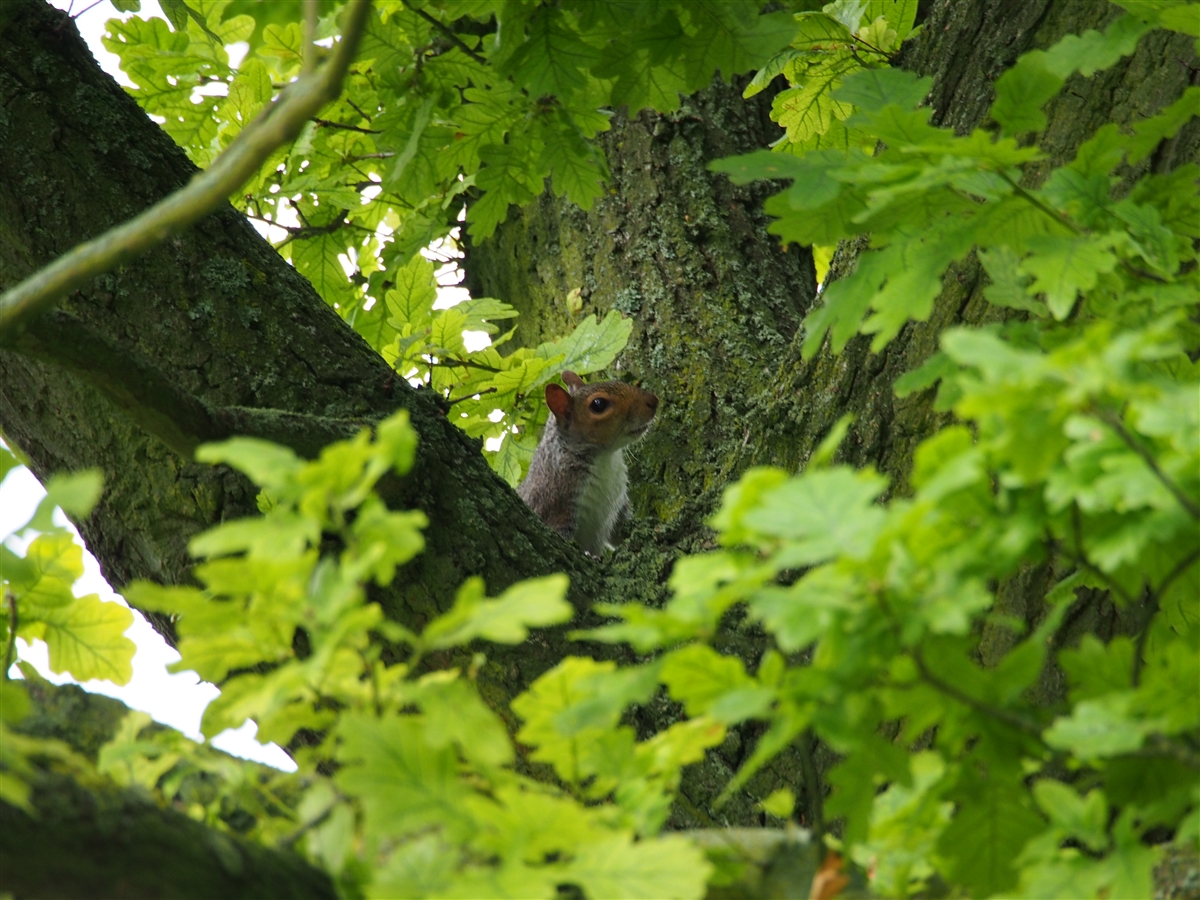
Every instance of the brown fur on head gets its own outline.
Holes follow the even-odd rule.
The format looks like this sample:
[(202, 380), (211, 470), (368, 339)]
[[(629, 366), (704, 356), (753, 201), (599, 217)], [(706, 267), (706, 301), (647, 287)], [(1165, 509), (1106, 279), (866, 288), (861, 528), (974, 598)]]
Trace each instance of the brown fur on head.
[(566, 436), (605, 449), (616, 449), (632, 442), (645, 432), (654, 416), (658, 403), (657, 396), (638, 387), (618, 381), (608, 381), (588, 385), (573, 371), (564, 371), (562, 378), (570, 391), (556, 384), (546, 385), (545, 392), (547, 405), (555, 417), (557, 429)]

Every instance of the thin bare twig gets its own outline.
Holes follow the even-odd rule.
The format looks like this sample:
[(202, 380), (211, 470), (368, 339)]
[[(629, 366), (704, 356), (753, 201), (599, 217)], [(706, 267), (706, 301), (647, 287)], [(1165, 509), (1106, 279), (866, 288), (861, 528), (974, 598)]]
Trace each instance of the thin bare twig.
[(0, 296), (0, 343), (11, 340), (32, 318), (95, 277), (138, 256), (213, 212), (248, 181), (276, 148), (295, 138), (309, 118), (340, 95), (342, 80), (355, 55), (368, 18), (371, 0), (354, 0), (348, 7), (342, 38), (329, 60), (318, 70), (292, 84), (277, 101), (266, 108), (207, 169), (182, 188), (133, 219), (90, 241), (84, 242)]
[(366, 134), (380, 134), (382, 131), (344, 123), (343, 123), (315, 117), (311, 120), (319, 126), (351, 131)]
[(447, 399), (445, 402), (447, 406), (451, 406), (461, 401), (496, 392), (497, 388), (493, 386), (484, 390), (475, 392), (453, 399)]
[(423, 18), (431, 24), (458, 48), (467, 55), (482, 65), (487, 65), (487, 61), (469, 47), (446, 25), (422, 9), (414, 9), (407, 0), (402, 0), (406, 8)]

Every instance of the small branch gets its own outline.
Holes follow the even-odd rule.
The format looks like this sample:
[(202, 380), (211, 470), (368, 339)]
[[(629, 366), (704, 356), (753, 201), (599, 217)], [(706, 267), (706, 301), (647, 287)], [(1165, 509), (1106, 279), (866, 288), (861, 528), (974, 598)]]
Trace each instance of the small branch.
[(1035, 722), (1015, 712), (988, 704), (970, 696), (953, 686), (943, 681), (928, 670), (919, 654), (914, 652), (912, 657), (923, 680), (939, 691), (977, 711), (1006, 724), (1041, 741), (1041, 727)]
[(282, 836), (277, 842), (276, 846), (280, 849), (287, 850), (293, 849), (297, 841), (309, 831), (325, 822), (331, 815), (337, 804), (333, 804), (318, 816), (286, 835)]
[(313, 117), (312, 121), (319, 126), (351, 131), (366, 134), (380, 134), (382, 131), (344, 123)]
[(363, 154), (346, 157), (343, 161), (347, 163), (353, 163), (370, 159), (391, 159), (396, 155), (394, 151), (382, 151), (382, 152)]
[(402, 0), (405, 7), (430, 23), (459, 49), (471, 58), (482, 65), (487, 65), (487, 61), (469, 47), (445, 24), (422, 9), (414, 9), (407, 0)]
[(470, 367), (493, 373), (499, 373), (504, 370), (467, 360), (461, 360), (450, 358), (429, 363), (433, 366), (440, 367)]
[(1200, 770), (1200, 755), (1184, 745), (1159, 735), (1151, 735), (1147, 742), (1148, 746), (1121, 754), (1123, 756), (1147, 758), (1171, 758), (1195, 770)]
[(1143, 627), (1139, 633), (1135, 644), (1131, 682), (1133, 687), (1138, 687), (1141, 673), (1144, 663), (1143, 659), (1145, 646), (1153, 619), (1159, 610), (1160, 599), (1173, 582), (1191, 566), (1200, 559), (1200, 549), (1185, 558), (1168, 574), (1154, 591), (1150, 597), (1151, 610)]
[(317, 49), (314, 43), (317, 23), (317, 0), (304, 0), (304, 17), (303, 30), (304, 40), (302, 72), (305, 76), (309, 74), (316, 68)]
[(1072, 519), (1075, 543), (1075, 553), (1072, 561), (1105, 582), (1109, 590), (1117, 594), (1124, 600), (1126, 604), (1132, 606), (1136, 602), (1120, 583), (1114, 580), (1110, 575), (1099, 568), (1087, 558), (1082, 545), (1082, 534), (1079, 505), (1073, 503), (1072, 510)]
[(7, 342), (33, 317), (97, 276), (137, 257), (223, 206), (259, 169), (276, 148), (295, 138), (309, 118), (339, 96), (343, 79), (355, 55), (369, 15), (370, 0), (356, 0), (348, 6), (342, 38), (329, 60), (317, 71), (292, 84), (279, 100), (267, 107), (204, 172), (193, 178), (191, 182), (133, 219), (96, 238), (83, 243), (0, 295), (0, 342)]
[(359, 114), (364, 119), (371, 123), (372, 117), (365, 113), (361, 108), (348, 98), (344, 101)]
[(817, 744), (817, 739), (811, 728), (804, 731), (798, 744), (809, 822), (806, 823), (812, 834), (812, 840), (817, 843), (821, 842), (825, 829), (823, 814), (823, 803), (824, 795), (819, 776), (815, 765), (814, 754)]
[(1074, 234), (1081, 235), (1085, 231), (1070, 219), (1058, 211), (1047, 205), (1016, 182), (1003, 172), (998, 172), (999, 177), (1010, 185), (1016, 194), (1030, 203), (1045, 214), (1054, 219), (1067, 228)]
[(445, 402), (448, 407), (464, 400), (473, 398), (496, 392), (497, 388), (493, 386), (484, 390), (464, 395), (458, 398), (452, 399), (447, 399)]
[(1097, 414), (1100, 419), (1110, 426), (1125, 443), (1144, 461), (1159, 480), (1191, 516), (1194, 519), (1200, 520), (1200, 510), (1166, 474), (1161, 470), (1153, 456), (1125, 427), (1120, 418), (1105, 410), (1100, 410)]
[(9, 681), (9, 671), (15, 658), (15, 644), (19, 620), (15, 594), (10, 590), (5, 590), (5, 599), (9, 608), (9, 634), (4, 653), (3, 671), (0, 675), (0, 680)]

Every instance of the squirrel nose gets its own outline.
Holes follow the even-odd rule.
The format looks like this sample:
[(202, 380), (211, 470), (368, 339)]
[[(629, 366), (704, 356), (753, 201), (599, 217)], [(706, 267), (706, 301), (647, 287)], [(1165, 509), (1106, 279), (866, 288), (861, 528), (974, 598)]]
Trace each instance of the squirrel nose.
[(646, 404), (652, 412), (656, 411), (658, 404), (658, 398), (655, 394), (650, 394), (646, 399)]

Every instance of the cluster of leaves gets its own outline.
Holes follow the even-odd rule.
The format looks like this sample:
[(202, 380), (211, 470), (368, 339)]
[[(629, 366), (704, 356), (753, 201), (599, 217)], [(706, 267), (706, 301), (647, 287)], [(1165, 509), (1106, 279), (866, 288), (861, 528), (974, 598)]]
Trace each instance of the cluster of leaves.
[[(479, 653), (463, 668), (429, 671), (421, 660), (479, 641), (514, 644), (525, 640), (529, 629), (569, 620), (565, 575), (520, 582), (492, 600), (477, 577), (464, 582), (450, 611), (430, 622), (419, 635), (385, 618), (379, 606), (366, 598), (368, 583), (386, 585), (422, 548), (423, 513), (387, 510), (372, 488), (389, 470), (404, 474), (412, 464), (417, 439), (404, 411), (305, 462), (283, 447), (245, 438), (203, 447), (199, 458), (239, 469), (262, 487), (263, 517), (227, 522), (191, 540), (200, 587), (164, 587), (139, 581), (125, 590), (132, 604), (176, 616), (181, 658), (173, 670), (194, 670), (223, 689), (205, 711), (201, 729), (207, 737), (254, 718), (260, 738), (291, 747), (300, 771), (263, 784), (261, 769), (203, 757), (169, 729), (147, 734), (145, 717), (135, 713), (101, 753), (101, 769), (178, 803), (181, 784), (199, 768), (210, 776), (211, 797), (190, 804), (214, 824), (247, 827), (220, 814), (234, 807), (254, 816), (254, 836), (263, 841), (297, 841), (354, 896), (555, 896), (559, 885), (572, 884), (591, 897), (701, 897), (709, 867), (701, 852), (679, 836), (657, 836), (682, 768), (722, 735), (718, 726), (693, 722), (637, 745), (628, 729), (612, 732), (612, 754), (581, 754), (572, 739), (557, 736), (552, 725), (565, 701), (580, 695), (567, 687), (615, 667), (586, 660), (519, 698), (512, 707), (527, 721), (519, 739), (558, 770), (566, 789), (549, 786), (513, 772), (516, 752), (503, 720), (482, 701), (473, 681), (487, 659)], [(623, 703), (607, 699), (613, 725)], [(597, 803), (616, 791), (616, 803)]]
[[(433, 265), (420, 254), (394, 272), (394, 282), (386, 291), (378, 315), (366, 312), (377, 325), (366, 335), (388, 363), (411, 382), (431, 387), (445, 397), (451, 420), (471, 436), (487, 440), (502, 439), (497, 450), (485, 446), (485, 455), (494, 470), (515, 487), (527, 470), (548, 413), (541, 389), (564, 369), (587, 375), (608, 367), (626, 345), (633, 323), (612, 310), (603, 320), (586, 315), (571, 335), (530, 348), (519, 348), (504, 355), (497, 349), (511, 340), (514, 329), (494, 338), (500, 328), (494, 323), (518, 316), (512, 306), (491, 298), (472, 298), (447, 308), (435, 309), (438, 298)], [(479, 334), (490, 336), (486, 347), (470, 340)]]
[[(905, 72), (870, 68), (846, 77), (832, 96), (856, 110), (846, 123), (880, 144), (878, 150), (820, 148), (801, 156), (764, 152), (717, 164), (736, 178), (792, 178), (793, 186), (770, 201), (776, 233), (805, 245), (871, 234), (854, 274), (830, 286), (807, 324), (806, 354), (866, 332), (880, 350), (908, 320), (928, 318), (946, 268), (975, 248), (991, 282), (985, 297), (1014, 311), (1004, 326), (945, 331), (940, 354), (896, 385), (901, 395), (940, 384), (937, 403), (961, 421), (926, 440), (915, 455), (911, 497), (878, 503), (888, 482), (876, 473), (828, 464), (848, 424), (843, 422), (799, 477), (773, 468), (754, 469), (729, 490), (714, 521), (725, 549), (679, 561), (672, 577), (673, 598), (663, 610), (617, 605), (601, 610), (622, 620), (585, 636), (667, 653), (638, 669), (664, 686), (697, 722), (763, 719), (769, 728), (725, 793), (738, 789), (781, 749), (811, 731), (845, 759), (831, 771), (828, 804), (806, 786), (808, 821), (842, 818), (842, 841), (886, 897), (921, 891), (933, 876), (972, 896), (1149, 896), (1163, 838), (1193, 847), (1200, 834), (1200, 543), (1200, 337), (1197, 326), (1200, 167), (1189, 164), (1122, 185), (1113, 170), (1137, 163), (1193, 115), (1197, 89), (1130, 130), (1105, 125), (1038, 188), (1024, 184), (1022, 165), (1044, 159), (1037, 147), (1019, 146), (1012, 135), (1045, 126), (1040, 108), (1074, 71), (1089, 75), (1133, 51), (1140, 36), (1164, 22), (1135, 8), (1108, 26), (1027, 56), (999, 80), (992, 114), (1003, 133), (960, 136), (928, 125), (929, 110), (914, 110), (930, 85)], [(709, 646), (727, 610), (742, 603), (775, 640), (754, 673)], [(1041, 573), (1051, 583), (1031, 630), (997, 610), (997, 586), (1019, 574)], [(1072, 637), (1072, 626), (1106, 595), (1120, 609), (1123, 632), (1108, 641)], [(623, 669), (601, 692), (619, 694), (634, 672)], [(1053, 671), (1065, 674), (1065, 697), (1051, 688)]]
[[(56, 507), (81, 518), (89, 514), (101, 494), (102, 477), (98, 469), (50, 478), (46, 485), (46, 494), (30, 519), (0, 542), (0, 595), (3, 599), (3, 669), (0, 673), (0, 799), (29, 811), (29, 758), (46, 755), (76, 767), (85, 764), (58, 741), (34, 739), (11, 731), (9, 727), (27, 714), (30, 703), (21, 684), (9, 680), (9, 672), (16, 659), (16, 640), (46, 642), (51, 670), (80, 680), (101, 679), (124, 685), (131, 677), (135, 644), (123, 635), (134, 619), (129, 609), (118, 602), (101, 600), (97, 594), (75, 596), (74, 585), (83, 574), (82, 549), (69, 528), (55, 522)], [(21, 464), (9, 450), (0, 445), (0, 481)], [(37, 677), (35, 671), (21, 663), (25, 677)]]
[(913, 27), (918, 7), (916, 0), (837, 0), (820, 10), (796, 13), (797, 29), (790, 45), (761, 68), (744, 92), (746, 98), (760, 93), (781, 73), (791, 87), (775, 96), (770, 117), (786, 131), (774, 148), (800, 156), (813, 149), (832, 148), (843, 150), (873, 142), (866, 133), (846, 125), (854, 109), (853, 104), (832, 96), (845, 78), (862, 70), (886, 67), (902, 42), (915, 36), (921, 29)]
[[(609, 127), (610, 109), (671, 111), (720, 72), (727, 78), (763, 65), (793, 37), (794, 23), (787, 12), (760, 15), (764, 0), (688, 0), (684, 2), (507, 2), (503, 0), (380, 0), (342, 95), (291, 147), (279, 149), (235, 201), (250, 217), (284, 231), (278, 247), (339, 313), (404, 375), (406, 364), (454, 366), (466, 358), (461, 329), (495, 331), (488, 322), (512, 317), (512, 311), (497, 301), (479, 300), (460, 312), (429, 316), (422, 265), (405, 268), (422, 247), (457, 236), (457, 218), (467, 199), (466, 223), (473, 240), (484, 240), (505, 219), (510, 204), (529, 204), (550, 178), (554, 191), (587, 209), (603, 192), (607, 164), (592, 140)], [(205, 166), (300, 72), (308, 56), (323, 51), (306, 43), (300, 4), (255, 4), (225, 0), (173, 0), (162, 7), (170, 19), (111, 20), (105, 42), (135, 84), (132, 94), (200, 166)], [(452, 418), (475, 436), (517, 435), (493, 464), (509, 481), (518, 481), (532, 451), (541, 405), (524, 397), (566, 367), (582, 372), (606, 366), (621, 348), (629, 326), (584, 318), (562, 345), (519, 351), (504, 360), (494, 350), (436, 382), (464, 398), (495, 390), (482, 406)], [(327, 4), (311, 32), (318, 39), (333, 39), (339, 9)], [(244, 40), (250, 49), (235, 69), (225, 45)], [(488, 420), (494, 409), (502, 409), (504, 420)]]

